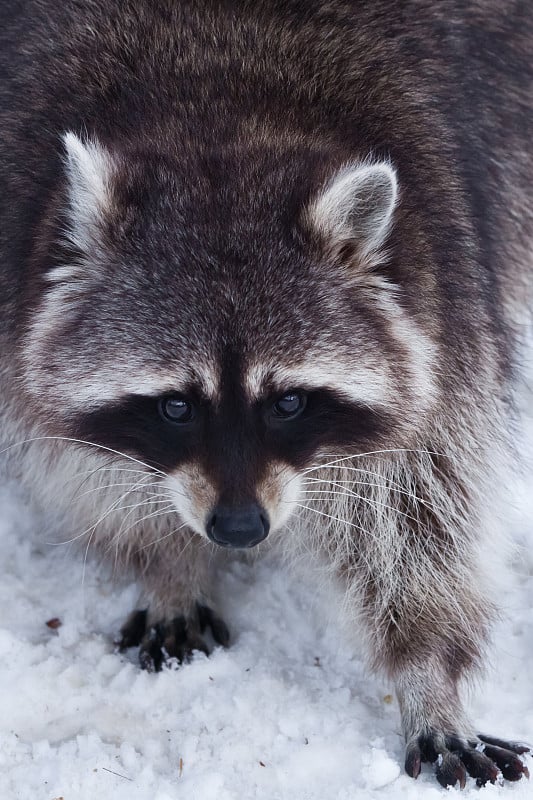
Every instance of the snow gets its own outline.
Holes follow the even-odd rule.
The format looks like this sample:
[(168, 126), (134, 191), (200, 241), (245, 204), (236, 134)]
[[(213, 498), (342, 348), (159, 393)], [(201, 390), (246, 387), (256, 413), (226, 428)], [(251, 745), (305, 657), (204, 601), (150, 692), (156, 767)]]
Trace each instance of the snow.
[[(221, 593), (224, 615), (232, 629), (233, 643), (229, 650), (216, 649), (208, 659), (202, 653), (181, 668), (151, 675), (138, 669), (134, 652), (119, 656), (112, 642), (124, 618), (135, 605), (138, 588), (133, 584), (112, 582), (110, 572), (91, 560), (83, 568), (83, 552), (70, 547), (51, 548), (43, 520), (30, 510), (16, 486), (5, 484), (0, 493), (0, 794), (1, 800), (93, 800), (110, 797), (114, 800), (306, 800), (436, 800), (445, 796), (427, 765), (416, 782), (403, 773), (403, 744), (399, 731), (399, 714), (392, 685), (381, 677), (368, 674), (357, 646), (344, 635), (331, 607), (326, 614), (312, 572), (306, 578), (294, 576), (272, 556), (255, 565), (237, 562), (223, 575)], [(516, 489), (509, 517), (522, 548), (516, 558), (514, 582), (500, 599), (505, 614), (496, 631), (493, 664), (470, 698), (469, 707), (480, 731), (521, 740), (533, 739), (533, 493), (533, 468)], [(527, 781), (486, 787), (481, 794), (470, 778), (466, 790), (450, 789), (447, 795), (465, 798), (533, 798), (533, 784)], [(55, 630), (44, 623), (58, 617), (62, 624)]]

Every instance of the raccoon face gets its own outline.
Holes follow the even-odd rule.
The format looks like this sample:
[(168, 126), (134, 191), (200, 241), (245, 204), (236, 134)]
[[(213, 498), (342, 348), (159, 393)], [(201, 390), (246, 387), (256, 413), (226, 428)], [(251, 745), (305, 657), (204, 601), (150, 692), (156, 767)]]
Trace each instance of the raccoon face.
[(301, 477), (306, 470), (330, 459), (396, 445), (430, 407), (434, 391), (430, 367), (434, 347), (402, 307), (398, 288), (389, 284), (381, 268), (398, 195), (395, 171), (388, 163), (349, 163), (324, 170), (324, 154), (297, 151), (260, 158), (227, 150), (179, 160), (138, 153), (115, 153), (67, 133), (65, 194), (58, 203), (61, 210), (43, 235), (46, 257), (39, 266), (40, 292), (28, 315), (22, 355), (27, 406), (47, 434), (71, 437), (134, 456), (156, 470), (186, 525), (223, 546), (252, 547), (288, 520), (298, 500)]

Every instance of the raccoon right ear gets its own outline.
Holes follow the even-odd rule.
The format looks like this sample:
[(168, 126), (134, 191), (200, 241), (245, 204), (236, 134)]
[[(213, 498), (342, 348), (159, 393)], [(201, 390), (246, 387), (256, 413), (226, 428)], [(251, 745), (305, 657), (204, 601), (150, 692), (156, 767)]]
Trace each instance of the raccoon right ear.
[(73, 243), (82, 250), (94, 243), (98, 224), (110, 207), (111, 203), (111, 178), (113, 166), (110, 154), (97, 142), (83, 141), (72, 132), (67, 132), (63, 137), (66, 153), (66, 167), (68, 182), (69, 215), (70, 219), (69, 236)]
[(356, 254), (361, 258), (376, 256), (387, 236), (397, 202), (398, 190), (396, 172), (388, 162), (350, 164), (339, 171), (307, 208), (306, 215), (307, 222), (327, 244), (328, 248), (334, 252), (340, 252), (347, 246), (351, 246)]

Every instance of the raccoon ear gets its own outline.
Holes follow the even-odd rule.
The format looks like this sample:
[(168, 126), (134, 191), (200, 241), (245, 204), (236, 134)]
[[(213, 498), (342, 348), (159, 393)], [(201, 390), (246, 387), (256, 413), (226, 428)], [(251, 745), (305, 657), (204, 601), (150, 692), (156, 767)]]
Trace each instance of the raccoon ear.
[(72, 132), (67, 132), (63, 138), (66, 151), (66, 168), (68, 183), (69, 214), (71, 223), (69, 234), (74, 244), (83, 250), (95, 240), (96, 228), (111, 204), (111, 195), (110, 180), (113, 167), (111, 157), (102, 146), (95, 142), (84, 142)]
[(307, 217), (313, 228), (327, 242), (329, 247), (338, 252), (348, 245), (352, 246), (359, 257), (365, 257), (376, 253), (385, 241), (397, 202), (398, 193), (396, 172), (388, 162), (350, 165), (338, 172), (308, 208)]

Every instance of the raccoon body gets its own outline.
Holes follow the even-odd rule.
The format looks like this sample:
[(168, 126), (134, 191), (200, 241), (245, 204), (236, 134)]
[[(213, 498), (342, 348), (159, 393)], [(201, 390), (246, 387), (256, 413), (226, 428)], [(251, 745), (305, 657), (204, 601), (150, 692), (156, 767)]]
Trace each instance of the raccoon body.
[(256, 547), (275, 539), (288, 553), (309, 550), (326, 559), (345, 591), (345, 613), (362, 628), (372, 665), (386, 670), (396, 683), (407, 745), (406, 770), (416, 778), (422, 761), (434, 761), (442, 785), (464, 784), (467, 771), (481, 782), (522, 777), (524, 746), (476, 736), (460, 702), (460, 683), (481, 662), (495, 608), (483, 562), (499, 558), (492, 499), (507, 470), (507, 425), (519, 338), (516, 321), (526, 310), (533, 236), (532, 76), (533, 21), (523, 3), (473, 2), (255, 2), (66, 0), (60, 8), (48, 0), (2, 3), (0, 43), (0, 254), (1, 444), (10, 465), (71, 534), (137, 571), (146, 591), (146, 608), (133, 613), (121, 632), (123, 647), (140, 644), (142, 666), (159, 669), (167, 656), (183, 658), (194, 648), (206, 649), (201, 635), (208, 625), (219, 643), (228, 644), (228, 630), (213, 608), (208, 564), (215, 549)]

